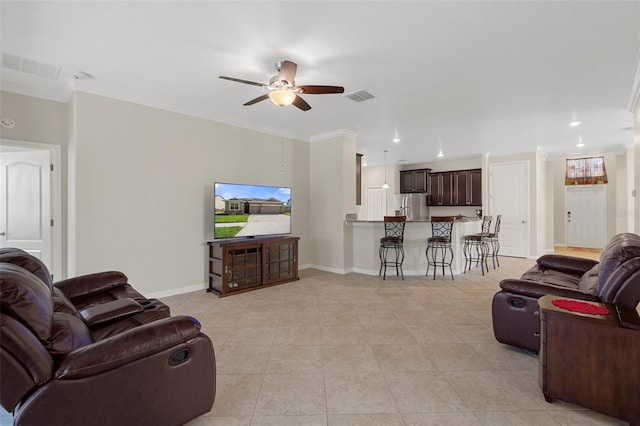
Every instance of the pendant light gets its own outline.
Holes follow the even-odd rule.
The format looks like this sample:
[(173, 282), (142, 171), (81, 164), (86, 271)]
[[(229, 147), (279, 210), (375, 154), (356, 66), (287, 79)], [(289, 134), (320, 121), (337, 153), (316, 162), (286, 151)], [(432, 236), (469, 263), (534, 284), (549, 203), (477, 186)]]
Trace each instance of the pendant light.
[(389, 189), (389, 186), (387, 182), (387, 150), (384, 150), (384, 154), (385, 158), (384, 167), (385, 178), (384, 183), (382, 186), (382, 189)]

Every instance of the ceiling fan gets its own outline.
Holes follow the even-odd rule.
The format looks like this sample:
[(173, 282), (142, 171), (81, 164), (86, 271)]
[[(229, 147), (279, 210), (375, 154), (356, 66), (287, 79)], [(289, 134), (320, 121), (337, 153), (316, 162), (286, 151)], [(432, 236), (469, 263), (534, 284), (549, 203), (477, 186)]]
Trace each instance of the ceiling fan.
[(219, 76), (219, 78), (246, 84), (262, 87), (270, 92), (251, 100), (242, 105), (248, 106), (262, 101), (268, 98), (275, 104), (279, 106), (287, 106), (291, 104), (304, 111), (308, 111), (312, 108), (305, 100), (300, 97), (300, 94), (323, 94), (344, 93), (344, 88), (340, 86), (312, 85), (295, 85), (295, 76), (297, 68), (297, 63), (285, 60), (274, 63), (274, 65), (279, 74), (270, 77), (269, 84), (264, 84), (246, 80), (225, 76)]

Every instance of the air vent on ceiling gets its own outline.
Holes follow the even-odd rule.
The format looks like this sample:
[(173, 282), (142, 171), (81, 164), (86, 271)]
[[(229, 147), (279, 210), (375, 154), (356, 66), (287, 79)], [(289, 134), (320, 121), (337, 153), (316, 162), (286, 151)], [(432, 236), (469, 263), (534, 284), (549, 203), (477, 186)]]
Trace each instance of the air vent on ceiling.
[(21, 57), (3, 52), (2, 55), (2, 66), (11, 69), (40, 76), (46, 78), (57, 80), (61, 69), (61, 67), (56, 66)]
[(363, 102), (367, 100), (369, 100), (375, 97), (375, 96), (364, 90), (360, 90), (347, 94), (344, 95), (344, 96), (356, 102)]
[(634, 130), (634, 126), (629, 126), (627, 127), (622, 127), (620, 130), (623, 132), (632, 131)]

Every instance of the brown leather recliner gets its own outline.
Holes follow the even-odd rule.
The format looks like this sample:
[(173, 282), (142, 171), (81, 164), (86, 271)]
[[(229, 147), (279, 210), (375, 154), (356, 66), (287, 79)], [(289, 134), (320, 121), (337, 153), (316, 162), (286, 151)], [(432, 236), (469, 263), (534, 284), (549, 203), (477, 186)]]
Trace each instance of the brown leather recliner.
[(590, 301), (616, 304), (635, 309), (640, 301), (640, 236), (629, 233), (622, 233), (613, 237), (601, 253), (600, 261), (561, 255), (544, 255), (537, 259), (536, 265), (523, 274), (520, 279), (505, 279), (500, 282), (501, 291), (495, 294), (492, 303), (492, 316), (494, 335), (499, 342), (511, 345), (535, 352), (539, 352), (539, 343), (540, 323), (537, 299), (547, 294)]
[[(0, 260), (0, 401), (4, 409), (14, 414), (14, 425), (111, 425), (118, 424), (155, 425), (160, 424), (179, 425), (209, 411), (215, 398), (215, 359), (211, 340), (200, 331), (200, 324), (193, 318), (185, 316), (170, 317), (166, 305), (145, 299), (130, 286), (117, 290), (111, 300), (105, 295), (122, 285), (125, 275), (112, 272), (70, 279), (50, 286), (39, 277), (47, 270), (35, 270), (38, 276), (18, 264), (29, 265), (23, 251), (21, 261), (2, 250)], [(92, 303), (84, 304), (90, 297), (94, 298)], [(94, 293), (90, 288), (103, 288)], [(121, 297), (126, 293), (135, 297)]]

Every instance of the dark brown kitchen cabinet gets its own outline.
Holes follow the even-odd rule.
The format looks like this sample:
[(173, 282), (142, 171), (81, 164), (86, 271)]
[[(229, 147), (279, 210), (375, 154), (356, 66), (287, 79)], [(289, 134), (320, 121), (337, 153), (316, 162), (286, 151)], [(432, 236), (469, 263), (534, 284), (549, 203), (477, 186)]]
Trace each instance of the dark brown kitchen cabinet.
[(475, 169), (473, 170), (454, 171), (454, 183), (455, 187), (454, 192), (454, 204), (457, 206), (482, 206), (481, 177), (481, 169)]
[(454, 172), (440, 172), (438, 173), (429, 173), (429, 189), (427, 199), (427, 205), (434, 206), (449, 206), (454, 205)]
[(428, 185), (427, 205), (432, 206), (482, 206), (481, 177), (481, 169), (473, 169), (471, 170), (465, 170), (431, 173), (429, 174)]
[(430, 169), (418, 169), (414, 170), (406, 170), (400, 171), (400, 193), (424, 193), (428, 192), (427, 182)]
[(470, 170), (471, 183), (469, 200), (471, 206), (482, 206), (482, 174), (481, 169)]

